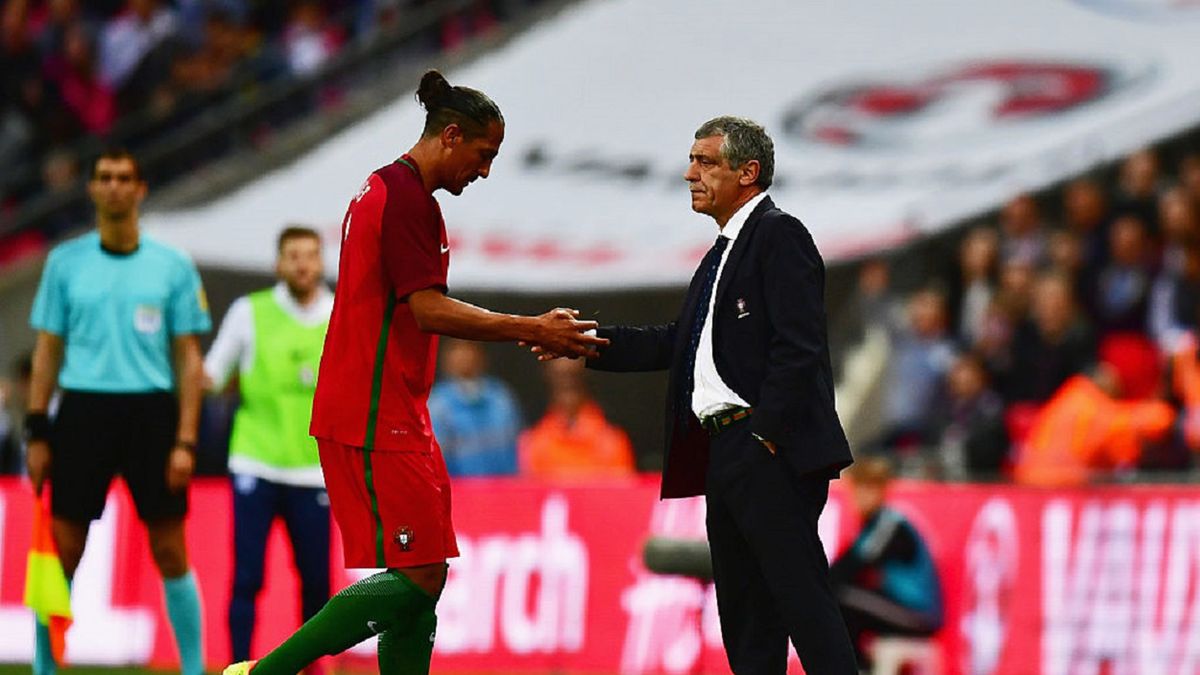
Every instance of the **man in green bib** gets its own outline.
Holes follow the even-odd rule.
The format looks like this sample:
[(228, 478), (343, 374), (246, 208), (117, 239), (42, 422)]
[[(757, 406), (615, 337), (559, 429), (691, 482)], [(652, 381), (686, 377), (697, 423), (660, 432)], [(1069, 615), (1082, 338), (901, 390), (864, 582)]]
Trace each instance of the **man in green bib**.
[(333, 302), (333, 295), (324, 284), (321, 241), (316, 230), (289, 226), (279, 235), (276, 271), (279, 281), (275, 286), (241, 297), (230, 306), (204, 364), (211, 390), (222, 390), (236, 370), (241, 401), (234, 420), (229, 462), (233, 492), (235, 567), (228, 617), (233, 661), (249, 660), (255, 617), (255, 602), (263, 583), (265, 547), (274, 518), (283, 518), (291, 542), (294, 561), (300, 576), (302, 614), (306, 621), (329, 600), (330, 512), (315, 442), (308, 433), (319, 362)]

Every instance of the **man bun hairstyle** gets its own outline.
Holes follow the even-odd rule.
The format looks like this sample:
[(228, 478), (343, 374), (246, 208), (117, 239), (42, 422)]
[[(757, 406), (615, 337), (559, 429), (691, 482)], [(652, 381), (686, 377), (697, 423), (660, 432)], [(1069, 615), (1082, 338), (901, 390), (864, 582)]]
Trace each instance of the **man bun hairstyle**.
[(440, 134), (445, 127), (455, 123), (461, 128), (467, 138), (476, 138), (485, 134), (489, 125), (493, 123), (503, 124), (504, 120), (501, 111), (494, 101), (481, 91), (463, 86), (452, 86), (438, 70), (430, 70), (422, 76), (415, 96), (427, 112), (423, 134), (426, 138)]
[(772, 185), (774, 170), (774, 149), (772, 139), (763, 127), (750, 119), (733, 116), (722, 116), (707, 121), (697, 129), (694, 138), (698, 140), (715, 136), (722, 136), (723, 140), (720, 150), (721, 156), (725, 158), (733, 169), (739, 169), (747, 162), (753, 160), (758, 161), (760, 167), (758, 179), (755, 184), (765, 191)]

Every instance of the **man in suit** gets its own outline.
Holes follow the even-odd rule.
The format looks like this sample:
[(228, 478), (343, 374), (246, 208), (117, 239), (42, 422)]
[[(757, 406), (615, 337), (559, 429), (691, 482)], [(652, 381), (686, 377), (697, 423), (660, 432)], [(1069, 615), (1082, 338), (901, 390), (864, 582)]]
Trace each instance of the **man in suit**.
[(604, 371), (670, 370), (666, 417), (667, 452), (661, 494), (664, 499), (705, 494), (709, 537), (723, 639), (732, 670), (738, 674), (785, 674), (789, 636), (809, 675), (856, 675), (854, 652), (828, 578), (828, 563), (817, 532), (817, 520), (827, 500), (829, 480), (853, 461), (835, 409), (824, 305), (824, 265), (808, 231), (799, 220), (780, 210), (765, 193), (773, 181), (773, 142), (762, 126), (743, 118), (717, 117), (696, 131), (685, 178), (690, 186), (692, 209), (715, 219), (721, 234), (693, 277), (678, 319), (666, 325), (601, 327), (598, 334), (612, 341), (588, 366)]

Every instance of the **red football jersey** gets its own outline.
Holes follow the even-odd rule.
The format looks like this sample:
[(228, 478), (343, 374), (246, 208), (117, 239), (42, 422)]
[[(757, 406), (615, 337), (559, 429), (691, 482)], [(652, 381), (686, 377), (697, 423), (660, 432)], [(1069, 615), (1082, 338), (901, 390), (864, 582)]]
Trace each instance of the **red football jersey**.
[(342, 227), (342, 238), (336, 294), (319, 370), (310, 432), (313, 436), (363, 448), (393, 450), (429, 450), (434, 444), (426, 400), (435, 377), (437, 336), (420, 330), (406, 301), (410, 293), (434, 286), (445, 290), (450, 255), (445, 227), (438, 202), (425, 190), (416, 163), (408, 155), (373, 172), (350, 203)]

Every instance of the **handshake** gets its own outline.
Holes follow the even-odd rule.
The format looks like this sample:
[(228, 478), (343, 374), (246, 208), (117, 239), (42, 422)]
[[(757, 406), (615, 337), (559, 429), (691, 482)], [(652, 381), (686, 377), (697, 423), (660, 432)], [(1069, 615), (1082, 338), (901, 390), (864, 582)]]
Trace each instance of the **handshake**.
[(529, 348), (539, 361), (547, 361), (562, 357), (571, 358), (595, 358), (598, 354), (598, 349), (609, 344), (609, 339), (597, 337), (595, 333), (598, 323), (590, 320), (579, 320), (579, 310), (564, 308), (557, 308), (535, 317), (530, 317), (529, 335), (517, 342), (520, 346)]

